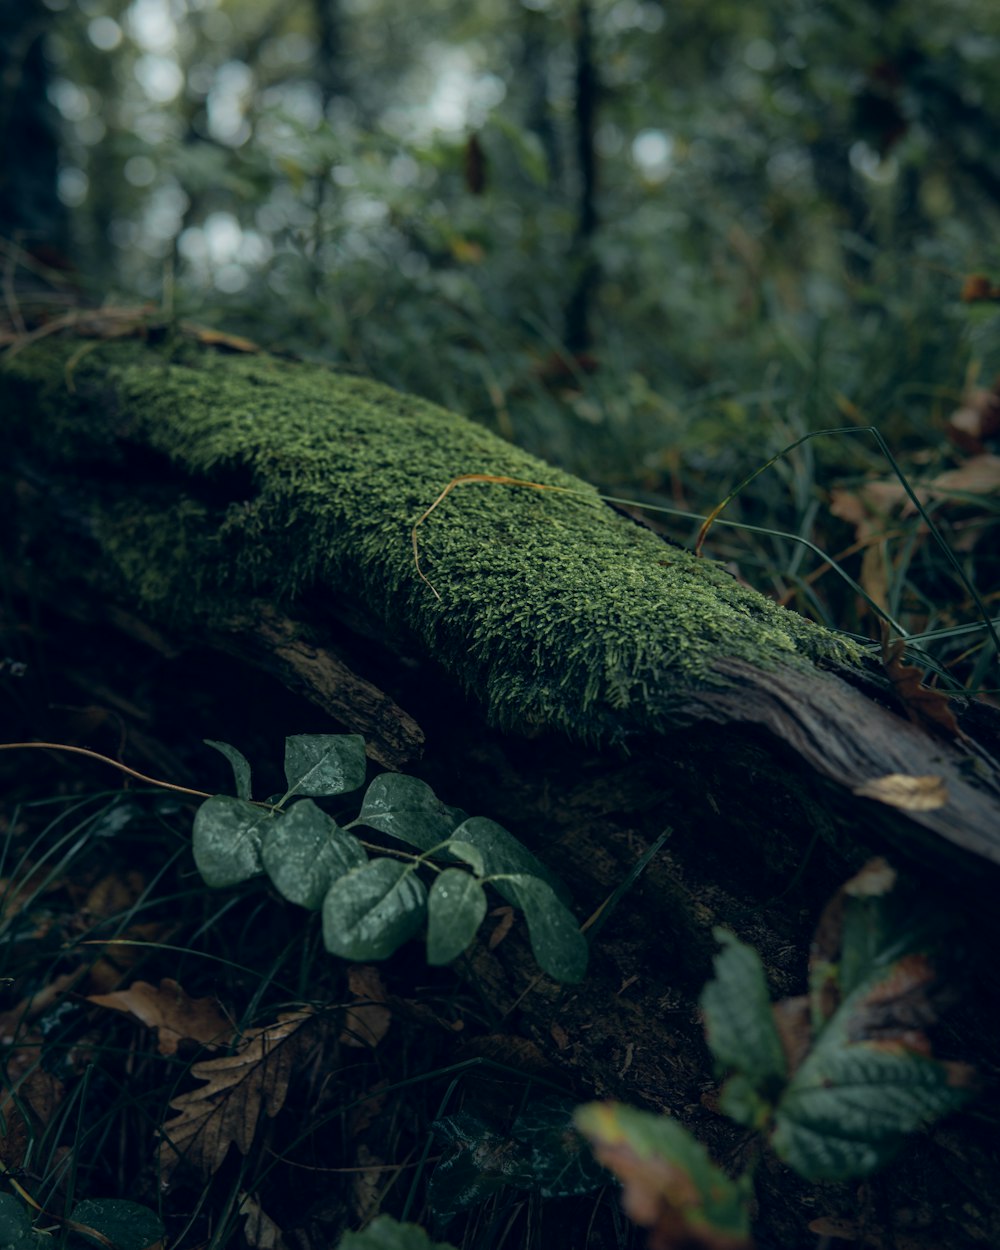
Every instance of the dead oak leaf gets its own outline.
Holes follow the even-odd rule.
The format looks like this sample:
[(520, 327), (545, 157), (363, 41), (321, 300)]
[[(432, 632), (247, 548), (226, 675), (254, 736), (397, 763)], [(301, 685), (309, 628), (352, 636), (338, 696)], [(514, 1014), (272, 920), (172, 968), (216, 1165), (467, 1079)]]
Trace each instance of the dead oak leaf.
[(274, 1024), (246, 1031), (232, 1055), (193, 1064), (191, 1074), (206, 1083), (200, 1088), (178, 1096), (169, 1103), (179, 1114), (162, 1127), (159, 1155), (162, 1183), (167, 1185), (182, 1159), (206, 1177), (217, 1171), (233, 1143), (244, 1156), (248, 1153), (262, 1115), (274, 1117), (284, 1105), (292, 1072), (309, 1042), (310, 1027), (317, 1018), (310, 1009), (280, 1015)]
[(875, 800), (902, 810), (913, 811), (930, 811), (944, 806), (948, 800), (947, 786), (941, 777), (933, 775), (913, 775), (891, 773), (866, 781), (852, 790), (855, 795)]
[(910, 720), (916, 724), (950, 738), (962, 737), (956, 718), (950, 708), (948, 696), (940, 690), (922, 685), (922, 672), (920, 668), (903, 662), (904, 641), (900, 638), (890, 642), (884, 637), (882, 649), (883, 666), (897, 697), (901, 702)]
[(283, 1230), (263, 1209), (260, 1203), (250, 1193), (242, 1192), (239, 1196), (238, 1215), (245, 1219), (244, 1236), (248, 1245), (256, 1250), (286, 1250), (287, 1244)]
[(232, 1035), (232, 1025), (221, 1012), (215, 998), (192, 999), (177, 981), (164, 977), (158, 986), (142, 981), (136, 981), (126, 989), (106, 994), (89, 996), (87, 1001), (101, 1007), (129, 1014), (148, 1027), (156, 1030), (159, 1053), (166, 1056), (175, 1054), (182, 1040), (190, 1039), (215, 1049)]

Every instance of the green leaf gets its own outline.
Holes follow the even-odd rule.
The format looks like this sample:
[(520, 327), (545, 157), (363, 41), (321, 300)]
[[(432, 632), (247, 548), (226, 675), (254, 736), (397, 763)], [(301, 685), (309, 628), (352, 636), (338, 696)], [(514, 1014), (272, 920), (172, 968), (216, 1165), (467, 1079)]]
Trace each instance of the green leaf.
[(440, 1223), (444, 1226), (456, 1215), (470, 1206), (481, 1203), (493, 1194), (510, 1185), (520, 1188), (529, 1187), (531, 1179), (526, 1160), (511, 1137), (466, 1110), (436, 1120), (432, 1126), (434, 1134), (443, 1144), (442, 1155), (432, 1174), (428, 1191), (428, 1203)]
[(193, 829), (193, 854), (198, 871), (209, 886), (224, 887), (238, 884), (262, 872), (261, 845), (264, 834), (272, 822), (281, 819), (280, 815), (231, 796), (215, 796), (203, 802), (196, 813)]
[[(71, 1220), (93, 1229), (114, 1243), (116, 1250), (144, 1250), (162, 1241), (165, 1235), (165, 1227), (153, 1210), (131, 1201), (115, 1199), (83, 1200), (72, 1211)], [(93, 1244), (103, 1245), (96, 1238), (88, 1239)]]
[(285, 814), (268, 829), (262, 842), (261, 857), (264, 869), (281, 895), (290, 901), (311, 910), (319, 910), (327, 891), (334, 881), (367, 862), (367, 855), (357, 839), (342, 829), (309, 798), (291, 805)]
[(3, 1193), (0, 1197), (0, 1250), (38, 1250), (42, 1244), (48, 1244), (49, 1238), (35, 1231), (24, 1203), (12, 1195)]
[(837, 1180), (866, 1175), (885, 1164), (897, 1153), (906, 1134), (963, 1105), (971, 1095), (971, 1070), (963, 1065), (937, 1061), (898, 1038), (855, 1038), (869, 1018), (871, 1000), (905, 997), (905, 969), (897, 966), (881, 971), (848, 997), (823, 1029), (778, 1104), (772, 1143), (779, 1156), (808, 1180)]
[(733, 1181), (713, 1164), (704, 1148), (688, 1131), (671, 1118), (610, 1102), (586, 1104), (577, 1110), (576, 1125), (590, 1141), (600, 1162), (618, 1177), (625, 1187), (625, 1205), (636, 1221), (653, 1230), (653, 1239), (663, 1244), (681, 1244), (713, 1250), (741, 1250), (750, 1246), (749, 1209), (752, 1182), (748, 1173)]
[[(763, 965), (756, 951), (723, 928), (712, 931), (724, 949), (714, 959), (715, 978), (704, 987), (701, 1000), (709, 1046), (722, 1068), (740, 1072), (751, 1089), (767, 1102), (776, 1100), (787, 1078), (787, 1063), (775, 1022)], [(745, 1102), (734, 1095), (727, 1110), (731, 1113)], [(747, 1114), (753, 1105), (751, 1101), (746, 1104)]]
[(464, 952), (472, 941), (487, 912), (487, 899), (482, 885), (468, 872), (458, 869), (445, 869), (435, 879), (428, 896), (428, 917), (427, 958), (431, 965), (447, 964)]
[(233, 771), (237, 798), (245, 800), (250, 800), (252, 796), (251, 787), (251, 767), (248, 761), (239, 750), (227, 743), (219, 741), (204, 739), (204, 743), (222, 754), (230, 763)]
[(409, 864), (381, 857), (353, 870), (332, 884), (322, 906), (324, 944), (331, 953), (356, 961), (386, 959), (421, 928), (426, 914), (426, 889)]
[(586, 971), (588, 956), (587, 943), (573, 916), (546, 882), (526, 874), (511, 874), (503, 883), (496, 881), (498, 889), (502, 883), (507, 886), (512, 901), (525, 912), (533, 952), (538, 963), (549, 975), (562, 982), (575, 983), (581, 981)]
[(375, 778), (366, 792), (358, 820), (371, 828), (425, 851), (438, 846), (447, 839), (466, 814), (442, 803), (427, 784), (417, 778), (397, 773), (384, 773)]
[(352, 735), (301, 735), (287, 737), (285, 741), (285, 772), (289, 794), (317, 796), (335, 796), (357, 789), (364, 784), (367, 764), (363, 736)]
[(453, 856), (470, 865), (477, 876), (484, 876), (486, 872), (484, 855), (478, 848), (470, 843), (452, 839), (447, 842), (447, 852)]
[(361, 1232), (347, 1232), (339, 1241), (337, 1250), (456, 1250), (449, 1243), (432, 1242), (427, 1233), (417, 1225), (399, 1223), (387, 1215), (380, 1215)]
[[(483, 866), (482, 875), (509, 874), (526, 874), (544, 880), (561, 897), (567, 897), (565, 886), (520, 842), (499, 824), (484, 817), (473, 817), (465, 820), (456, 828), (450, 849), (457, 855), (456, 845), (473, 846), (481, 853)], [(496, 881), (494, 886), (509, 901), (518, 904), (512, 888), (506, 881)], [(468, 861), (467, 853), (460, 856)]]
[(552, 1093), (531, 1099), (526, 1109), (519, 1114), (510, 1133), (522, 1145), (532, 1189), (545, 1198), (579, 1196), (600, 1187), (606, 1182), (606, 1176), (576, 1126), (574, 1101), (561, 1095)]
[(446, 1147), (431, 1177), (428, 1198), (432, 1211), (443, 1222), (505, 1187), (538, 1193), (544, 1197), (568, 1197), (590, 1192), (606, 1183), (606, 1176), (573, 1124), (574, 1109), (573, 1101), (555, 1093), (532, 1099), (508, 1132), (465, 1110), (436, 1121), (431, 1128)]

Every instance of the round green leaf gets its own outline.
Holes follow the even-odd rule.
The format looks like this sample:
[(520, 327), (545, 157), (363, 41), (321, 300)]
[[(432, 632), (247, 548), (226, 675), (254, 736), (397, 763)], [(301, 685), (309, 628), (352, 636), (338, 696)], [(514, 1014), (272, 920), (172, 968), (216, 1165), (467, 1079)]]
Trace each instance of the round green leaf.
[(290, 901), (311, 910), (318, 910), (329, 887), (335, 880), (367, 862), (367, 856), (357, 839), (342, 829), (309, 798), (291, 805), (284, 815), (267, 830), (262, 843), (261, 856), (263, 867), (280, 894)]
[(484, 889), (474, 876), (460, 869), (446, 869), (439, 874), (433, 884), (428, 897), (428, 923), (427, 950), (428, 962), (432, 965), (442, 965), (450, 962), (466, 950), (486, 915), (487, 901)]
[(0, 1250), (37, 1250), (38, 1244), (49, 1239), (35, 1232), (27, 1210), (23, 1202), (11, 1194), (2, 1193), (0, 1197)]
[(588, 958), (588, 945), (573, 916), (546, 882), (526, 874), (512, 874), (503, 882), (496, 882), (498, 889), (502, 883), (507, 886), (512, 901), (525, 912), (533, 952), (539, 965), (554, 978), (562, 982), (577, 983), (584, 977)]
[(333, 883), (324, 899), (322, 908), (324, 944), (331, 953), (357, 961), (387, 958), (419, 930), (425, 918), (427, 890), (408, 864), (381, 857), (353, 870)]
[[(483, 866), (481, 871), (483, 875), (504, 874), (526, 874), (546, 882), (558, 894), (566, 895), (565, 887), (528, 849), (502, 826), (485, 817), (473, 817), (463, 821), (454, 832), (454, 842), (463, 846), (462, 852), (452, 847), (453, 853), (470, 863), (470, 857), (464, 847), (474, 846), (480, 853)], [(520, 905), (514, 896), (513, 889), (506, 881), (497, 881), (494, 886), (510, 902)]]
[(285, 771), (289, 794), (320, 796), (339, 795), (359, 788), (364, 783), (367, 763), (364, 748), (364, 738), (359, 735), (298, 735), (285, 738)]
[[(147, 1207), (127, 1200), (103, 1199), (82, 1201), (74, 1208), (71, 1217), (74, 1222), (91, 1228), (113, 1242), (117, 1250), (144, 1250), (162, 1241), (165, 1235), (165, 1227), (155, 1213)], [(93, 1238), (93, 1244), (104, 1244)]]
[(464, 813), (441, 802), (427, 784), (417, 778), (395, 773), (385, 773), (375, 778), (366, 792), (358, 820), (365, 825), (422, 850), (430, 850), (444, 842), (464, 817)]
[(486, 876), (486, 862), (482, 851), (470, 843), (455, 839), (450, 839), (447, 844), (447, 851), (453, 856), (468, 864), (477, 876)]
[(198, 871), (210, 887), (226, 887), (240, 883), (263, 872), (260, 852), (263, 835), (273, 821), (281, 819), (279, 815), (230, 796), (215, 796), (203, 802), (196, 813), (193, 829), (193, 852)]

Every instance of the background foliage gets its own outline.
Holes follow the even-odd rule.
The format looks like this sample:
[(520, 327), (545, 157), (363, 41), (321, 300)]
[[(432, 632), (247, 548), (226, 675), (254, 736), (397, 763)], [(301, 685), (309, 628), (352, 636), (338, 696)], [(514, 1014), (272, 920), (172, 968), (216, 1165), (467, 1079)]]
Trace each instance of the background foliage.
[[(69, 250), (93, 295), (155, 304), (248, 334), (267, 346), (321, 357), (439, 400), (618, 494), (704, 513), (750, 468), (803, 433), (831, 426), (876, 424), (921, 480), (956, 466), (956, 448), (941, 436), (969, 389), (988, 387), (1000, 363), (992, 309), (959, 300), (965, 275), (996, 270), (1000, 183), (1000, 12), (985, 0), (796, 0), (755, 4), (597, 0), (398, 4), (381, 0), (38, 0), (62, 145), (58, 182)], [(923, 541), (920, 522), (895, 499), (857, 503), (859, 482), (888, 470), (873, 443), (843, 438), (809, 443), (743, 495), (729, 516), (810, 537), (835, 553), (910, 634), (953, 628), (977, 619), (967, 593)], [(836, 626), (875, 634), (868, 611), (787, 540), (726, 533), (715, 550), (761, 588)], [(988, 592), (998, 579), (981, 534), (994, 517), (957, 515), (953, 501), (945, 516), (973, 574)], [(934, 645), (964, 684), (988, 685), (988, 651), (969, 661), (965, 635)], [(996, 464), (952, 490), (996, 491)], [(827, 489), (841, 482), (851, 499), (830, 510)], [(981, 422), (966, 455), (990, 450)], [(693, 524), (674, 520), (672, 533), (686, 541)]]

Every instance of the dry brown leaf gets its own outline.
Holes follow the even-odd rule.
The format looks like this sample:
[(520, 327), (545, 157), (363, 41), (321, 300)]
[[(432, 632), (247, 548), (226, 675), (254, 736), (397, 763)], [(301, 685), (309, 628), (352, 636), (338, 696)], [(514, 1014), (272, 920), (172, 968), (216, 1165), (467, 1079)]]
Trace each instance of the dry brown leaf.
[(142, 895), (146, 885), (143, 875), (137, 871), (131, 870), (123, 874), (117, 873), (108, 874), (101, 878), (87, 891), (83, 905), (83, 909), (89, 917), (107, 918), (118, 915), (133, 906)]
[(358, 1137), (368, 1129), (383, 1112), (386, 1104), (386, 1091), (389, 1084), (388, 1080), (383, 1078), (372, 1086), (366, 1099), (353, 1107), (347, 1116), (348, 1134), (351, 1139)]
[(22, 1000), (14, 1007), (0, 1014), (0, 1044), (9, 1045), (18, 1043), (21, 1039), (21, 1032), (28, 1023), (46, 1011), (59, 996), (67, 992), (87, 974), (86, 966), (80, 966), (74, 971), (56, 976), (50, 982), (28, 997)]
[(490, 951), (494, 950), (506, 937), (514, 924), (514, 908), (507, 906), (502, 906), (492, 910), (489, 916), (498, 918), (498, 922), (490, 934), (487, 945)]
[(378, 969), (371, 965), (352, 965), (348, 970), (348, 986), (355, 1000), (346, 1010), (343, 1028), (339, 1040), (347, 1046), (375, 1048), (383, 1038), (391, 1023), (392, 1013), (387, 1005), (387, 996)]
[(361, 1143), (356, 1152), (357, 1163), (365, 1169), (356, 1173), (352, 1181), (352, 1196), (355, 1219), (360, 1224), (366, 1224), (378, 1210), (384, 1184), (385, 1161), (375, 1154), (365, 1145)]
[(218, 330), (200, 326), (190, 322), (181, 322), (181, 329), (186, 333), (191, 335), (202, 344), (238, 353), (256, 354), (262, 350), (260, 346), (246, 338), (226, 333)]
[(980, 388), (972, 390), (965, 398), (963, 406), (951, 414), (948, 424), (948, 436), (959, 448), (970, 455), (985, 451), (985, 441), (1000, 436), (1000, 394), (995, 386), (991, 391)]
[(61, 1103), (65, 1092), (62, 1082), (40, 1066), (42, 1035), (34, 1031), (21, 1037), (19, 1047), (6, 1055), (4, 1088), (0, 1094), (0, 1162), (6, 1170), (16, 1170), (24, 1165), (27, 1151), (32, 1140), (39, 1138)]
[(106, 943), (94, 944), (101, 954), (91, 967), (88, 979), (88, 988), (97, 993), (110, 993), (116, 990), (127, 980), (130, 969), (141, 962), (147, 955), (145, 947), (152, 943), (163, 942), (171, 930), (159, 920), (146, 923), (131, 925), (118, 937)]
[(903, 810), (912, 811), (927, 811), (943, 807), (948, 802), (948, 790), (942, 777), (931, 775), (913, 776), (904, 774), (892, 773), (868, 781), (854, 788), (853, 793), (858, 796), (872, 799)]
[(780, 1000), (772, 1004), (772, 1013), (787, 1063), (789, 1073), (795, 1073), (801, 1065), (811, 1049), (813, 1038), (809, 995), (801, 995)]
[(175, 1054), (181, 1041), (187, 1038), (214, 1049), (229, 1039), (233, 1031), (232, 1025), (221, 1012), (215, 998), (192, 999), (176, 981), (166, 978), (158, 986), (142, 981), (136, 981), (126, 989), (103, 995), (90, 995), (88, 1001), (98, 1006), (130, 1014), (149, 1028), (156, 1029), (159, 1054), (167, 1056)]
[(862, 558), (860, 573), (860, 584), (875, 604), (888, 614), (889, 602), (889, 563), (885, 542), (875, 542), (865, 548)]
[(193, 1064), (191, 1073), (206, 1084), (199, 1089), (178, 1096), (169, 1103), (179, 1114), (162, 1127), (159, 1158), (163, 1183), (167, 1185), (181, 1158), (205, 1176), (213, 1174), (221, 1165), (231, 1144), (247, 1155), (262, 1115), (275, 1116), (284, 1104), (293, 1068), (302, 1055), (315, 1016), (311, 1009), (281, 1015), (275, 1024), (246, 1031), (234, 1054)]
[(265, 1212), (258, 1201), (251, 1195), (244, 1191), (239, 1196), (238, 1214), (245, 1219), (244, 1236), (248, 1245), (258, 1250), (287, 1250), (283, 1230)]
[(941, 691), (921, 685), (922, 673), (918, 667), (904, 663), (902, 658), (904, 643), (900, 638), (890, 643), (884, 636), (882, 650), (883, 664), (888, 677), (910, 720), (916, 724), (950, 738), (956, 738), (961, 736), (957, 721), (950, 708), (948, 696)]
[(943, 472), (935, 477), (927, 488), (929, 494), (947, 494), (958, 492), (987, 496), (1000, 492), (1000, 455), (984, 453), (969, 458), (957, 468)]
[(980, 273), (967, 274), (961, 287), (960, 299), (964, 302), (974, 302), (991, 301), (1000, 299), (1000, 286), (995, 285), (988, 276)]

